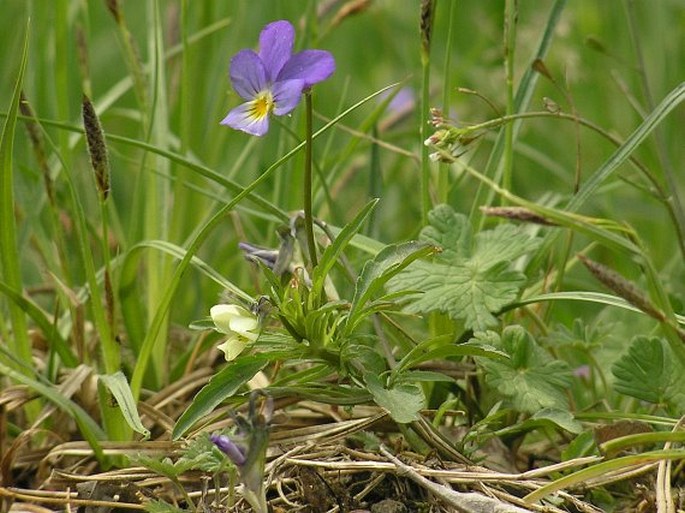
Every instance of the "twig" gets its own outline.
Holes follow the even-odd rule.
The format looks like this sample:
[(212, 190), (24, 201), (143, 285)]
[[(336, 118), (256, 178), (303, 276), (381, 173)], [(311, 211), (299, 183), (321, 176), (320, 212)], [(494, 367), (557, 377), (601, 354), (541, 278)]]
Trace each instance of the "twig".
[(425, 478), (410, 466), (402, 462), (388, 451), (382, 444), (380, 448), (381, 453), (393, 463), (398, 469), (398, 474), (407, 477), (446, 503), (455, 508), (459, 513), (531, 513), (530, 510), (507, 504), (496, 499), (490, 498), (474, 492), (458, 492), (452, 489), (438, 484)]

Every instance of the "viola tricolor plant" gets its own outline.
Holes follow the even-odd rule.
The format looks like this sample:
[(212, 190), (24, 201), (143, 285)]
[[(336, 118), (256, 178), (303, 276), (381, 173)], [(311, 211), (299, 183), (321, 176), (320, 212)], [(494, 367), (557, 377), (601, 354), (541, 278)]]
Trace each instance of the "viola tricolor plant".
[(241, 50), (230, 61), (230, 77), (234, 89), (245, 102), (229, 112), (220, 123), (253, 135), (261, 136), (268, 132), (269, 124), (269, 117), (272, 113), (278, 116), (289, 114), (298, 104), (303, 93), (313, 85), (328, 78), (335, 71), (335, 60), (329, 52), (322, 50), (306, 50), (293, 54), (294, 29), (290, 22), (283, 20), (267, 24), (260, 34), (258, 52), (248, 49)]

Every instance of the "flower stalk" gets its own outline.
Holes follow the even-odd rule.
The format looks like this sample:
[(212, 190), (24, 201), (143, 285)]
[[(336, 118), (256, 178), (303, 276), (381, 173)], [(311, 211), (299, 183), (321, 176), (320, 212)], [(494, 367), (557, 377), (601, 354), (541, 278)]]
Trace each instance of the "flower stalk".
[[(421, 5), (420, 26), (421, 46), (420, 50), (422, 70), (421, 101), (420, 132), (420, 137), (423, 142), (426, 138), (428, 126), (428, 115), (430, 96), (430, 54), (431, 38), (435, 8), (435, 0), (422, 0)], [(423, 147), (421, 153), (421, 188), (422, 222), (424, 225), (428, 223), (428, 213), (432, 204), (430, 191), (431, 173), (431, 168), (427, 148)]]
[(308, 251), (311, 265), (313, 269), (318, 265), (313, 228), (312, 201), (312, 173), (313, 151), (313, 140), (312, 115), (313, 109), (312, 104), (311, 91), (305, 92), (306, 116), (305, 169), (303, 199), (303, 204)]
[(256, 391), (251, 394), (247, 417), (231, 413), (237, 429), (235, 434), (231, 437), (224, 434), (216, 434), (210, 435), (210, 439), (220, 451), (228, 457), (237, 469), (240, 480), (243, 486), (241, 492), (244, 498), (252, 507), (256, 513), (268, 513), (269, 509), (266, 500), (266, 490), (264, 486), (265, 464), (269, 438), (269, 425), (273, 410), (273, 400), (267, 396), (262, 403), (261, 408), (257, 407), (257, 400), (260, 395), (265, 395), (260, 391)]

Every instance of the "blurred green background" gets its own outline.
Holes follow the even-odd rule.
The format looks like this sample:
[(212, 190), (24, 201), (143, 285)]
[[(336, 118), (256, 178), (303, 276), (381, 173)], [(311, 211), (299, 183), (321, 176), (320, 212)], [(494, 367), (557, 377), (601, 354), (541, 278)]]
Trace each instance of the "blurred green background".
[[(2, 0), (0, 110), (7, 108), (20, 57), (25, 29), (30, 30), (30, 52), (24, 90), (38, 117), (79, 126), (84, 77), (77, 40), (84, 38), (92, 101), (101, 106), (101, 122), (106, 132), (147, 141), (181, 154), (245, 185), (303, 138), (302, 107), (275, 125), (267, 136), (258, 140), (217, 124), (240, 101), (230, 86), (227, 73), (230, 57), (241, 48), (255, 47), (263, 25), (283, 17), (298, 27), (296, 47), (320, 47), (334, 53), (338, 71), (314, 91), (318, 126), (355, 102), (392, 83), (401, 81), (418, 95), (421, 82), (417, 0), (377, 0), (365, 3), (359, 13), (334, 21), (342, 2), (295, 2), (286, 0), (174, 1), (121, 1), (127, 25), (144, 64), (155, 50), (155, 27), (160, 27), (165, 64), (149, 77), (163, 82), (144, 114), (131, 86), (122, 35), (103, 0)], [(621, 138), (627, 137), (646, 113), (683, 79), (685, 8), (681, 0), (606, 2), (575, 0), (568, 2), (545, 62), (558, 85), (541, 78), (530, 107), (541, 111), (546, 96), (567, 112), (574, 111)], [(502, 112), (506, 103), (502, 43), (504, 1), (456, 2), (441, 0), (437, 3), (431, 61), (432, 105), (443, 108), (460, 123), (480, 122), (498, 116), (484, 101), (455, 89), (467, 87), (488, 98)], [(216, 204), (231, 197), (222, 187), (124, 144), (110, 143), (112, 186), (111, 210), (115, 253), (149, 237), (143, 217), (151, 194), (144, 176), (153, 172), (170, 177), (160, 203), (157, 236), (181, 245)], [(571, 192), (577, 158), (586, 177), (612, 153), (614, 147), (595, 134), (581, 128), (578, 154), (574, 123), (553, 119), (525, 121), (515, 148), (513, 191), (527, 199), (561, 205)], [(327, 205), (318, 180), (316, 212), (335, 226), (348, 221), (370, 196), (372, 145), (364, 137), (351, 147), (355, 137), (340, 127), (319, 138), (315, 152), (321, 175), (327, 180), (333, 202)], [(631, 183), (643, 183), (634, 170), (625, 168), (622, 180), (614, 179), (583, 209), (584, 213), (630, 222), (647, 242), (659, 267), (682, 278), (671, 225), (661, 205)], [(15, 178), (24, 280), (28, 288), (44, 283), (47, 263), (35, 239), (50, 240), (42, 181), (24, 131), (18, 130), (15, 145)], [(416, 158), (381, 147), (377, 160), (381, 178), (378, 239), (388, 243), (415, 237), (420, 228), (419, 169)], [(237, 284), (251, 289), (253, 281), (235, 245), (240, 239), (275, 246), (274, 219), (242, 210), (204, 245), (199, 254)], [(530, 64), (553, 1), (519, 2), (515, 58), (517, 80)], [(55, 127), (46, 127), (76, 179), (87, 214), (96, 218), (98, 210), (83, 140)], [(204, 315), (220, 290), (193, 273), (174, 302), (171, 322), (183, 325)], [(257, 193), (287, 211), (300, 209), (301, 156), (286, 163)], [(685, 110), (679, 107), (659, 128), (668, 161), (678, 173), (685, 159), (682, 131)], [(381, 139), (417, 157), (421, 149), (417, 108), (407, 118), (378, 135)], [(450, 182), (449, 203), (466, 214), (471, 210), (476, 183), (455, 175)], [(659, 176), (661, 163), (653, 139), (638, 151), (638, 157)], [(489, 135), (467, 157), (475, 168), (483, 167), (494, 137)], [(379, 102), (374, 100), (343, 120), (345, 126), (357, 130)], [(162, 123), (156, 139), (146, 132), (140, 119), (145, 115)], [(444, 63), (449, 25), (454, 31), (450, 63)], [(66, 194), (55, 163), (53, 169), (58, 197)], [(620, 271), (635, 272), (628, 262), (612, 262)], [(682, 280), (672, 280), (672, 293), (683, 294)], [(443, 84), (449, 83), (449, 105), (443, 106)], [(649, 93), (644, 92), (641, 71), (650, 85)], [(568, 283), (588, 278), (571, 274)]]

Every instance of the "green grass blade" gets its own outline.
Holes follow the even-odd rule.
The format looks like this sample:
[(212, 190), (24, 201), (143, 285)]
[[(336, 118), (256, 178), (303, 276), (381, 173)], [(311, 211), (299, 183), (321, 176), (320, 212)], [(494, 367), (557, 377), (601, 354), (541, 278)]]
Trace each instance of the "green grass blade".
[[(28, 61), (29, 25), (27, 24), (21, 60), (9, 109), (0, 137), (0, 252), (1, 276), (4, 281), (12, 290), (19, 291), (23, 289), (20, 263), (20, 256), (17, 244), (17, 231), (15, 217), (15, 208), (13, 166), (14, 137), (23, 81)], [(25, 313), (18, 304), (12, 301), (9, 305), (9, 316), (11, 320), (13, 335), (8, 342), (10, 350), (25, 364), (30, 365), (32, 360), (31, 345), (28, 335)]]
[(605, 461), (565, 476), (541, 487), (525, 496), (524, 501), (531, 503), (536, 502), (556, 491), (576, 485), (593, 478), (599, 477), (613, 471), (619, 471), (665, 460), (680, 460), (685, 459), (685, 451), (681, 450), (662, 450), (627, 456)]
[[(156, 250), (179, 260), (183, 260), (187, 251), (181, 247), (172, 243), (164, 241), (143, 241), (130, 248), (123, 258), (121, 265), (121, 269), (119, 293), (123, 320), (126, 326), (131, 346), (136, 354), (140, 352), (145, 335), (143, 307), (139, 293), (136, 288), (139, 274), (138, 269), (141, 251), (148, 249)], [(250, 302), (254, 299), (248, 294), (221, 275), (220, 273), (196, 256), (192, 256), (190, 264), (207, 277), (225, 289)]]
[(359, 212), (351, 222), (344, 227), (331, 245), (327, 247), (322, 255), (318, 266), (313, 270), (312, 277), (312, 288), (310, 297), (318, 301), (320, 297), (320, 294), (324, 287), (325, 281), (330, 271), (338, 260), (342, 252), (348, 244), (351, 238), (361, 230), (362, 225), (378, 202), (378, 199), (373, 199)]
[[(167, 149), (169, 133), (165, 70), (163, 52), (162, 25), (159, 0), (148, 2), (148, 18), (151, 24), (148, 34), (148, 52), (151, 70), (149, 75), (152, 89), (149, 120), (151, 145), (157, 148)], [(143, 180), (144, 192), (142, 196), (144, 205), (144, 240), (167, 239), (171, 229), (166, 215), (172, 210), (169, 182), (156, 173), (146, 173)], [(146, 312), (153, 313), (160, 300), (171, 274), (170, 261), (162, 254), (149, 253), (146, 265), (147, 269), (145, 276)], [(167, 327), (159, 330), (152, 354), (153, 369), (157, 387), (165, 381), (167, 356), (166, 352), (167, 342)], [(169, 169), (169, 161), (158, 155), (152, 155), (150, 165), (165, 175)], [(168, 326), (168, 317), (163, 323)], [(146, 324), (151, 322), (149, 317)]]
[(114, 397), (123, 416), (128, 425), (135, 431), (143, 435), (147, 440), (150, 436), (150, 432), (142, 423), (136, 407), (136, 402), (133, 398), (126, 376), (120, 371), (110, 375), (102, 375), (98, 376), (99, 381), (104, 384)]
[(63, 363), (68, 367), (75, 367), (78, 363), (78, 359), (71, 350), (66, 340), (62, 337), (54, 324), (49, 320), (44, 312), (32, 301), (19, 293), (4, 282), (0, 280), (0, 292), (4, 294), (32, 319), (45, 337), (50, 347), (54, 349), (60, 357)]
[(685, 98), (685, 81), (671, 91), (630, 136), (609, 158), (591, 177), (586, 180), (578, 192), (571, 200), (565, 209), (571, 212), (576, 212), (598, 188), (608, 178), (616, 171), (619, 166), (625, 162), (641, 143), (645, 140), (670, 112), (678, 106)]

